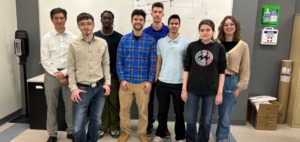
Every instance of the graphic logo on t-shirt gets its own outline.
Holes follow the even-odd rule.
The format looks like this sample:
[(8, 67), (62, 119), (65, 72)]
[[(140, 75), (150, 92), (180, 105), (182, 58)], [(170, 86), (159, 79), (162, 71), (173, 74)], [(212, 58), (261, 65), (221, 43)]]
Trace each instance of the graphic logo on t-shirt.
[(195, 55), (195, 59), (197, 63), (201, 66), (207, 66), (211, 63), (213, 59), (213, 55), (210, 51), (206, 50), (202, 50), (196, 53), (198, 54)]

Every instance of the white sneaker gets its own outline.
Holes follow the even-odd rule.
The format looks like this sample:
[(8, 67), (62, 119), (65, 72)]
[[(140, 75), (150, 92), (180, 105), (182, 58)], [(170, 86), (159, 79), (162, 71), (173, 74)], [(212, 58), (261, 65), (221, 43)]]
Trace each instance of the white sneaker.
[(164, 142), (164, 139), (158, 136), (155, 136), (152, 142)]

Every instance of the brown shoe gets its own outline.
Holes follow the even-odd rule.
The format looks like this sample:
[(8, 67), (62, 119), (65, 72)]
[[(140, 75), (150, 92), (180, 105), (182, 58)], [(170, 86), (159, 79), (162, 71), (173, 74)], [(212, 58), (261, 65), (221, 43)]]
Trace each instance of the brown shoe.
[(119, 138), (118, 137), (118, 142), (127, 142), (127, 140), (129, 136), (129, 134), (123, 131), (122, 132)]
[(149, 139), (146, 134), (140, 134), (138, 135), (141, 142), (149, 142)]

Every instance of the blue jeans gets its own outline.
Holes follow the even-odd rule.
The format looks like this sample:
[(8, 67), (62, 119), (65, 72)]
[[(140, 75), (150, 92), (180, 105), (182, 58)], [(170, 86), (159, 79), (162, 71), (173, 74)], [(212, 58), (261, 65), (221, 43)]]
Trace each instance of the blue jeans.
[[(105, 98), (103, 94), (104, 94), (105, 90), (102, 85), (99, 85), (94, 88), (82, 87), (78, 87), (79, 89), (87, 91), (86, 93), (81, 93), (79, 94), (82, 100), (80, 103), (74, 102), (73, 105), (73, 121), (74, 137), (76, 142), (96, 142), (98, 139), (98, 132), (100, 127), (101, 121), (101, 117), (105, 102)], [(88, 108), (90, 108), (90, 120), (87, 133), (86, 135), (85, 127)]]
[[(186, 142), (208, 142), (209, 140), (211, 126), (213, 115), (212, 113), (215, 108), (215, 94), (210, 95), (202, 94), (195, 94), (188, 92), (187, 107), (187, 123), (186, 138)], [(201, 113), (199, 123), (199, 130), (197, 135), (196, 124), (198, 114), (200, 97), (202, 100), (201, 109)]]
[(232, 113), (237, 102), (237, 100), (235, 96), (234, 97), (234, 92), (235, 92), (237, 88), (237, 84), (239, 81), (238, 76), (237, 74), (229, 76), (227, 75), (226, 74), (223, 90), (223, 100), (222, 104), (218, 105), (218, 109), (219, 119), (216, 133), (216, 137), (218, 142), (224, 142), (229, 141), (228, 138), (228, 137), (230, 130), (230, 121)]

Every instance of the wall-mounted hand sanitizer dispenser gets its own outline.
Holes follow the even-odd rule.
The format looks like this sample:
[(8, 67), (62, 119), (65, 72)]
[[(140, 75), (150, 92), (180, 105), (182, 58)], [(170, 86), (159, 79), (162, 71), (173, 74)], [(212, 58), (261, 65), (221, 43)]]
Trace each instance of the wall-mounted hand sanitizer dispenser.
[(26, 31), (19, 30), (15, 32), (15, 38), (14, 43), (15, 55), (21, 57), (28, 57), (29, 55), (29, 48), (28, 35)]
[(262, 31), (261, 38), (261, 42), (259, 42), (263, 45), (277, 45), (278, 30), (273, 28), (274, 27), (265, 27)]
[[(24, 49), (24, 42), (21, 41), (23, 40), (19, 39), (15, 39), (14, 41), (15, 51), (15, 55), (20, 56), (21, 56), (23, 55), (22, 50), (22, 46)], [(23, 47), (22, 44), (22, 42), (23, 43)]]

